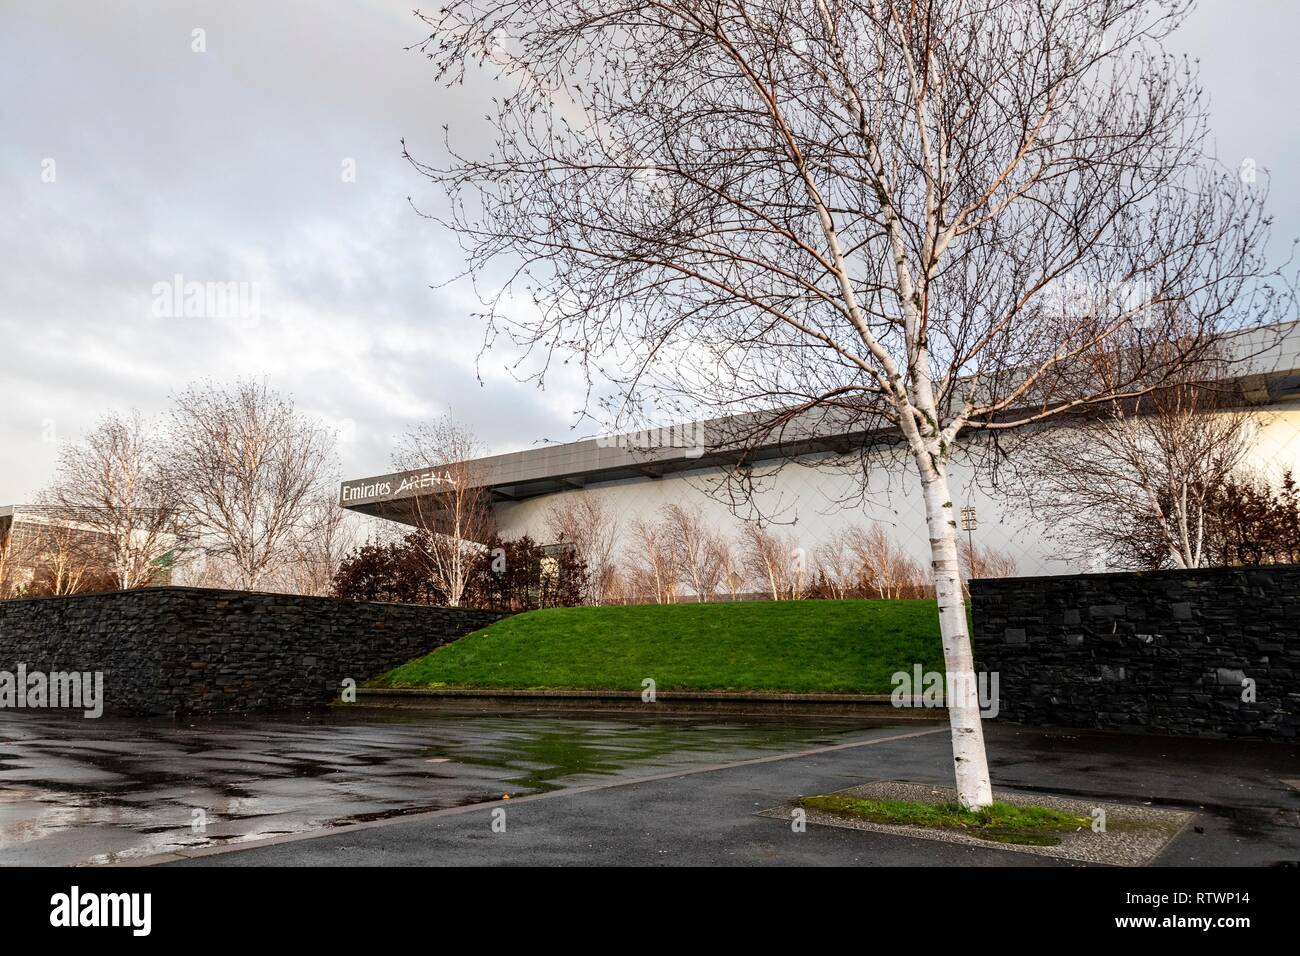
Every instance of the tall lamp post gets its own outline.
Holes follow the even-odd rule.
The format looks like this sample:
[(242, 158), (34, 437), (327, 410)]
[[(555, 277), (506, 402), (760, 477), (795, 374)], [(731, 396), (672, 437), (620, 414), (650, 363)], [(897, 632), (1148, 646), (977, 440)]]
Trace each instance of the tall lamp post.
[(973, 577), (974, 556), (973, 545), (973, 532), (977, 527), (977, 516), (975, 506), (969, 505), (961, 508), (961, 529), (967, 531), (968, 535), (968, 546)]

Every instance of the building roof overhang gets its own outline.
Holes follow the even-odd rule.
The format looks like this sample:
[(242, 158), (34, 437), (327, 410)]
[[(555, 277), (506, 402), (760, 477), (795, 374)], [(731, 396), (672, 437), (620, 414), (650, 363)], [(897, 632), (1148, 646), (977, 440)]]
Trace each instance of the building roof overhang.
[[(858, 449), (882, 447), (902, 441), (895, 427), (877, 411), (838, 405), (818, 407), (793, 415), (774, 428), (771, 423), (779, 412), (753, 412), (650, 430), (598, 437), (481, 458), (471, 462), (475, 485), (489, 488), (494, 502), (516, 501), (607, 482), (635, 479), (656, 480), (668, 475), (702, 469), (753, 466), (772, 460), (848, 454)], [(1232, 382), (1243, 405), (1266, 405), (1300, 397), (1300, 324), (1291, 323), (1279, 334), (1277, 326), (1239, 334), (1239, 352), (1248, 357), (1238, 360)], [(410, 524), (417, 524), (417, 499), (438, 494), (437, 469), (415, 469), (342, 482), (339, 505), (358, 512)], [(1264, 343), (1262, 336), (1272, 331), (1275, 340)]]

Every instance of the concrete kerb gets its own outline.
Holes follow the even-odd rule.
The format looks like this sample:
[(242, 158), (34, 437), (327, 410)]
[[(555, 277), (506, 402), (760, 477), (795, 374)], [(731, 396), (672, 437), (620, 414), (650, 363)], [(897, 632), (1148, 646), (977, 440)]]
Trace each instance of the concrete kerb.
[(429, 688), (358, 688), (356, 703), (336, 705), (343, 708), (356, 707), (464, 711), (551, 712), (656, 715), (712, 715), (772, 717), (862, 717), (886, 719), (892, 722), (907, 720), (940, 721), (947, 720), (947, 708), (922, 706), (919, 700), (911, 707), (895, 707), (890, 694), (813, 694), (716, 691), (657, 691), (654, 702), (643, 700), (640, 691), (616, 691), (537, 689)]

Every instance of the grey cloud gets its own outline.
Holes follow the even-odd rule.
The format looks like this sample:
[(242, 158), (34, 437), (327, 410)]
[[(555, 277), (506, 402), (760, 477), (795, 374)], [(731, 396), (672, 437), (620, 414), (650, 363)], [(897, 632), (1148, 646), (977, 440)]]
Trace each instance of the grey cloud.
[[(434, 209), (439, 201), (399, 156), (402, 136), (421, 157), (436, 158), (444, 122), (471, 148), (480, 139), (487, 85), (447, 90), (436, 86), (424, 58), (401, 50), (424, 35), (406, 2), (124, 2), (101, 4), (53, 0), (7, 8), (0, 38), (0, 348), (0, 504), (29, 497), (49, 478), (56, 447), (43, 440), (52, 421), (60, 438), (73, 437), (107, 407), (162, 411), (169, 391), (199, 377), (263, 376), (295, 396), (303, 408), (336, 424), (350, 422), (354, 439), (340, 448), (344, 472), (354, 475), (386, 471), (393, 438), (422, 418), (453, 406), (495, 451), (525, 447), (543, 438), (566, 440), (583, 394), (571, 377), (554, 379), (545, 394), (509, 379), (505, 354), (490, 354), (482, 364), (486, 388), (475, 379), (475, 356), (481, 337), (464, 287), (430, 289), (460, 269), (460, 250), (437, 226), (410, 211), (407, 195)], [(1214, 105), (1215, 133), (1225, 164), (1249, 157), (1270, 171), (1281, 243), (1300, 233), (1300, 155), (1291, 100), (1300, 72), (1289, 46), (1300, 17), (1291, 3), (1259, 1), (1246, 7), (1206, 2), (1173, 45), (1198, 57)], [(179, 272), (191, 280), (258, 282), (263, 316), (255, 328), (209, 319), (159, 319), (150, 313), (152, 287)], [(190, 30), (206, 29), (207, 53), (192, 53)], [(57, 183), (41, 182), (41, 162), (57, 161)], [(343, 159), (356, 160), (357, 182), (340, 180)]]

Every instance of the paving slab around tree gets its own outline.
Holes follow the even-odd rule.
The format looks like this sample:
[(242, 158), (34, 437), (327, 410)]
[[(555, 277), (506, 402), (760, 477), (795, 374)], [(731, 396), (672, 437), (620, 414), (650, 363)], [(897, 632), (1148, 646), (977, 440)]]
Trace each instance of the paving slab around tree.
[[(955, 787), (893, 781), (875, 781), (826, 794), (796, 799), (761, 812), (762, 816), (785, 822), (799, 819), (804, 823), (983, 847), (994, 845), (1024, 853), (1086, 863), (1137, 867), (1151, 863), (1196, 817), (1191, 811), (1068, 797), (1039, 793), (1031, 794), (995, 788), (993, 810), (1019, 807), (1065, 815), (1067, 826), (1035, 827), (1032, 822), (976, 828), (959, 819), (960, 825), (950, 825), (954, 814), (948, 813), (928, 824), (892, 822), (902, 814), (884, 812), (900, 805), (909, 812), (908, 820), (917, 818), (918, 807), (934, 817), (934, 811), (958, 805)], [(859, 808), (864, 804), (876, 812), (864, 812)]]

